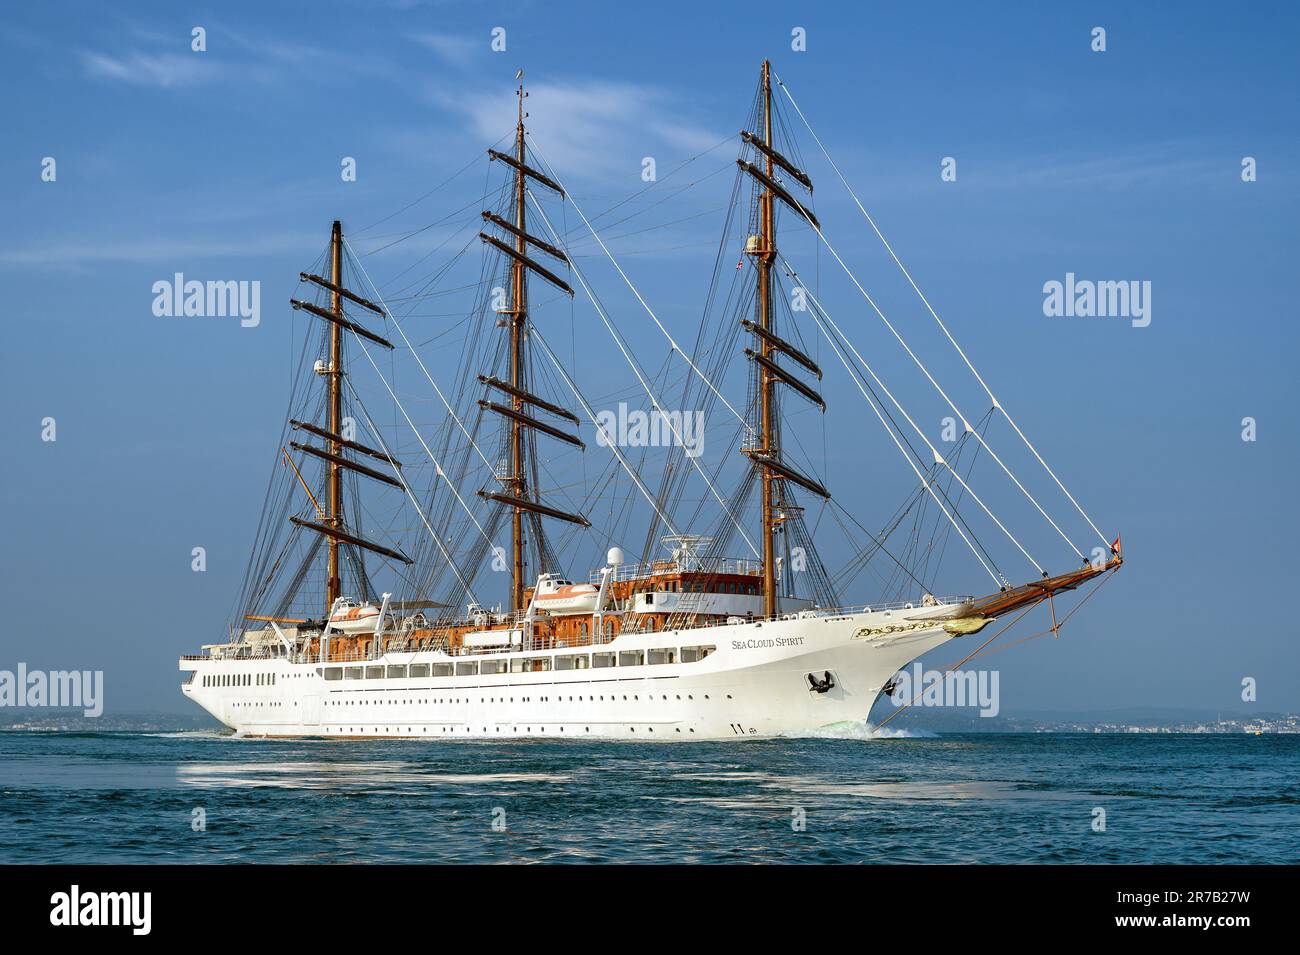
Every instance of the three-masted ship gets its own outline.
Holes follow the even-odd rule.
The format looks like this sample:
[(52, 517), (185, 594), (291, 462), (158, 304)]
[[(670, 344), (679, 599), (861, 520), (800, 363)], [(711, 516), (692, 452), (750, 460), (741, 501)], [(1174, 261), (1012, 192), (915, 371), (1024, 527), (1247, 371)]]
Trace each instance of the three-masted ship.
[[(336, 220), (319, 270), (300, 273), (303, 291), (290, 305), (318, 327), (307, 339), (265, 512), (228, 638), (180, 659), (184, 693), (228, 727), (252, 735), (333, 737), (711, 739), (797, 734), (863, 721), (900, 667), (948, 641), (970, 641), (992, 622), (1046, 603), (1057, 627), (1055, 598), (1120, 567), (1119, 540), (1076, 568), (1013, 587), (999, 572), (985, 597), (937, 597), (919, 582), (903, 599), (844, 602), (817, 554), (801, 501), (825, 504), (832, 493), (791, 455), (782, 408), (790, 400), (824, 411), (821, 365), (786, 318), (779, 286), (792, 284), (812, 300), (811, 319), (876, 410), (885, 406), (879, 389), (863, 388), (865, 365), (776, 245), (778, 214), (824, 237), (811, 203), (812, 179), (776, 141), (774, 74), (765, 62), (749, 125), (738, 138), (737, 189), (748, 217), (730, 323), (748, 382), (745, 401), (729, 401), (715, 381), (717, 361), (682, 349), (637, 291), (636, 296), (684, 364), (699, 402), (738, 419), (737, 484), (726, 495), (717, 488), (724, 465), (684, 451), (681, 421), (627, 356), (670, 450), (658, 485), (558, 360), (534, 317), (533, 292), (572, 299), (576, 278), (607, 328), (611, 321), (540, 200), (569, 200), (554, 170), (531, 155), (522, 79), (512, 149), (487, 153), (504, 174), (495, 209), (482, 210), (478, 238), (484, 253), (481, 347), (467, 349), (458, 384), (443, 390), (354, 256)], [(598, 538), (591, 510), (548, 498), (545, 474), (554, 450), (589, 454), (583, 428), (592, 427), (627, 492), (619, 507), (645, 511), (641, 552), (630, 560), (621, 545), (633, 532), (607, 522)], [(415, 358), (428, 404), (444, 410), (436, 437), (414, 421), (385, 374), (384, 358), (398, 351)], [(978, 501), (950, 460), (932, 447), (912, 501), (932, 501), (940, 515), (956, 518), (954, 479)], [(372, 488), (399, 496), (419, 551), (390, 540), (365, 504)], [(368, 410), (353, 380), (373, 370), (393, 403), (395, 427), (415, 434), (402, 447)], [(710, 528), (691, 528), (676, 503), (688, 478), (702, 483), (717, 513)], [(603, 564), (571, 577), (575, 533), (606, 543)], [(480, 596), (508, 576), (504, 599), (494, 605)], [(968, 544), (975, 534), (965, 519), (951, 527)], [(387, 572), (393, 589), (380, 593), (372, 580)], [(965, 436), (985, 446), (983, 433), (966, 423)], [(987, 570), (987, 548), (972, 548)]]

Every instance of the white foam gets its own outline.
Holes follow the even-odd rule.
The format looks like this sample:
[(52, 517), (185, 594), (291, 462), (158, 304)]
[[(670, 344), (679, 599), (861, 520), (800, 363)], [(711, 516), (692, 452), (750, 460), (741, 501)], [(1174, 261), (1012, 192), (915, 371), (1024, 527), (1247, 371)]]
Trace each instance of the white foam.
[(817, 729), (789, 735), (798, 738), (814, 738), (867, 740), (913, 738), (937, 738), (937, 734), (930, 731), (887, 727), (880, 727), (865, 721), (847, 721), (821, 727)]

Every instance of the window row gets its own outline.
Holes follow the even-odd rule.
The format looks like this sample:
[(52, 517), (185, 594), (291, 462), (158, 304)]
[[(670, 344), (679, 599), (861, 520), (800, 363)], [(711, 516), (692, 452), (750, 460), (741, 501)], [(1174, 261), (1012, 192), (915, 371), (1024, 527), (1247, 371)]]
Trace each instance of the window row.
[(690, 647), (589, 653), (548, 656), (468, 660), (400, 665), (335, 666), (320, 668), (319, 672), (326, 681), (338, 681), (466, 676), (576, 670), (699, 662), (716, 651), (716, 646), (692, 646)]
[(276, 685), (276, 674), (272, 672), (261, 672), (257, 673), (242, 673), (210, 674), (203, 676), (201, 686), (207, 687), (272, 686)]

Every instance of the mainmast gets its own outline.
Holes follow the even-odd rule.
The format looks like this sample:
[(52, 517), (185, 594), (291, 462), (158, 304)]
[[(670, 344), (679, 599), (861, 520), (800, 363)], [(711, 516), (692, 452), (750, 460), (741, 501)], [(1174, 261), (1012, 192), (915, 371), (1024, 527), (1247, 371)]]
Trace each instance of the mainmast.
[[(330, 453), (341, 459), (342, 448), (338, 439), (341, 435), (342, 407), (342, 363), (341, 359), (343, 326), (337, 322), (331, 324), (329, 365), (326, 373), (328, 377), (328, 430), (331, 435), (327, 443)], [(331, 281), (335, 288), (331, 293), (331, 310), (335, 317), (341, 319), (343, 315), (342, 306), (342, 229), (340, 220), (333, 220), (331, 237)], [(336, 461), (328, 461), (328, 490), (325, 523), (336, 531), (341, 530), (342, 492), (342, 466)], [(341, 582), (339, 566), (339, 542), (337, 537), (327, 537), (328, 556), (324, 620), (328, 620), (335, 602), (341, 594)]]
[[(524, 101), (526, 95), (521, 69), (518, 90), (518, 115), (516, 132), (515, 203), (515, 249), (519, 256), (512, 261), (511, 272), (510, 335), (510, 384), (518, 391), (523, 391), (525, 386), (523, 373), (524, 325), (526, 318), (526, 285), (523, 262), (527, 257), (527, 234), (525, 230), (525, 195), (524, 170), (525, 166)], [(523, 509), (517, 505), (512, 508), (512, 557), (511, 610), (524, 610), (524, 562)], [(521, 500), (526, 498), (527, 487), (524, 466), (523, 426), (517, 417), (509, 417), (509, 441), (511, 461), (511, 485), (513, 496)], [(515, 412), (523, 412), (523, 401), (518, 395), (511, 395), (511, 406)]]
[(760, 517), (762, 542), (764, 614), (769, 618), (778, 612), (775, 533), (793, 509), (785, 491), (785, 482), (789, 481), (827, 499), (830, 495), (819, 483), (796, 472), (782, 462), (775, 390), (776, 383), (787, 385), (824, 410), (826, 406), (820, 395), (776, 362), (780, 352), (820, 378), (821, 370), (807, 355), (775, 333), (772, 269), (777, 254), (774, 200), (779, 198), (818, 229), (817, 219), (776, 180), (777, 169), (811, 192), (813, 186), (808, 176), (774, 148), (773, 135), (771, 72), (770, 61), (764, 60), (761, 73), (762, 137), (743, 130), (741, 136), (762, 158), (762, 168), (742, 159), (736, 162), (763, 187), (758, 199), (758, 235), (751, 236), (745, 251), (755, 259), (757, 279), (757, 322), (744, 321), (743, 326), (755, 336), (757, 349), (746, 349), (746, 354), (757, 365), (759, 412), (757, 444), (742, 449), (760, 471), (762, 496)]
[(479, 405), (508, 419), (509, 473), (499, 479), (508, 492), (479, 494), (511, 508), (511, 611), (524, 612), (526, 584), (524, 518), (526, 511), (589, 526), (584, 517), (550, 508), (535, 500), (527, 479), (529, 468), (524, 428), (533, 428), (582, 448), (581, 440), (531, 416), (529, 408), (539, 408), (577, 424), (577, 416), (529, 392), (525, 346), (528, 317), (527, 277), (531, 270), (572, 297), (572, 287), (528, 255), (531, 247), (569, 264), (562, 250), (526, 232), (526, 201), (529, 179), (564, 196), (564, 191), (555, 181), (526, 164), (525, 98), (523, 71), (519, 70), (518, 105), (514, 156), (489, 149), (489, 158), (499, 160), (514, 169), (513, 223), (485, 209), (481, 216), (514, 238), (512, 245), (484, 232), (479, 238), (511, 258), (509, 306), (497, 313), (506, 316), (509, 330), (509, 364), (507, 381), (481, 375), (478, 380), (510, 397), (508, 406), (481, 399)]

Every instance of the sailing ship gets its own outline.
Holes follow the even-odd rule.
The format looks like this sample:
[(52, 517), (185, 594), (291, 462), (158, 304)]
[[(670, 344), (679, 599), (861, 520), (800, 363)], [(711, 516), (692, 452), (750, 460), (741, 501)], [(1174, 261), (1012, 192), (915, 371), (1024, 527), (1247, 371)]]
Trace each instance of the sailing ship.
[[(710, 325), (725, 343), (749, 337), (733, 354), (745, 366), (746, 401), (729, 400), (719, 385), (722, 352), (707, 340), (688, 353), (659, 319), (539, 151), (529, 130), (521, 70), (512, 150), (488, 149), (488, 161), (504, 173), (495, 208), (481, 211), (482, 286), (456, 386), (443, 390), (335, 222), (320, 271), (304, 272), (291, 308), (310, 322), (286, 427), (244, 585), (226, 639), (180, 659), (184, 694), (228, 727), (247, 735), (349, 738), (480, 738), (727, 739), (795, 735), (863, 722), (905, 664), (951, 641), (976, 651), (975, 634), (1045, 604), (1057, 633), (1057, 599), (1120, 568), (1120, 546), (1104, 537), (986, 385), (927, 301), (928, 309), (1015, 433), (1103, 542), (1089, 559), (989, 446), (987, 432), (960, 413), (963, 445), (985, 450), (1082, 560), (1079, 567), (1011, 584), (960, 510), (976, 503), (1028, 558), (1028, 553), (967, 483), (954, 450), (943, 455), (917, 427), (930, 458), (902, 439), (908, 417), (806, 282), (778, 249), (778, 216), (815, 235), (850, 275), (812, 209), (812, 179), (776, 131), (792, 136), (777, 90), (808, 125), (794, 98), (765, 61), (734, 171), (744, 234), (726, 321)], [(803, 502), (839, 507), (822, 480), (799, 464), (783, 410), (791, 400), (824, 412), (823, 368), (801, 336), (816, 327), (918, 478), (908, 507), (929, 507), (937, 533), (961, 538), (993, 580), (985, 595), (941, 597), (908, 569), (896, 599), (844, 600), (819, 555)], [(682, 426), (628, 348), (542, 200), (571, 206), (686, 369), (682, 397), (739, 424), (736, 451), (710, 462), (684, 449)], [(657, 488), (644, 458), (611, 435), (576, 373), (557, 360), (533, 301), (536, 286), (562, 301), (575, 298), (574, 278), (627, 360), (667, 446)], [(612, 457), (588, 503), (617, 481), (624, 491), (601, 521), (550, 496), (546, 470), (565, 452), (586, 455), (588, 425)], [(445, 410), (435, 435), (416, 425), (376, 356), (407, 354), (422, 372), (422, 397)], [(394, 535), (364, 503), (371, 487), (395, 495), (414, 521)], [(355, 382), (370, 369), (391, 401), (394, 425), (380, 427)], [(569, 576), (580, 539), (605, 557), (584, 580)], [(888, 528), (858, 547), (851, 563), (888, 553)], [(686, 482), (703, 483), (711, 517), (698, 502), (684, 519)], [(634, 510), (642, 521), (639, 554), (626, 556)], [(801, 322), (792, 322), (784, 290), (802, 293)], [(808, 130), (874, 229), (875, 225), (809, 125)], [(718, 487), (729, 461), (741, 473), (728, 494)], [(492, 581), (509, 579), (502, 602), (487, 605)], [(393, 590), (377, 593), (376, 575), (390, 574)]]

